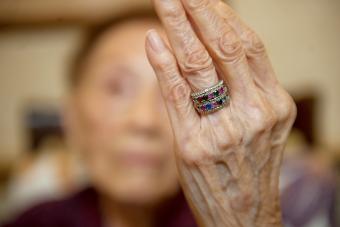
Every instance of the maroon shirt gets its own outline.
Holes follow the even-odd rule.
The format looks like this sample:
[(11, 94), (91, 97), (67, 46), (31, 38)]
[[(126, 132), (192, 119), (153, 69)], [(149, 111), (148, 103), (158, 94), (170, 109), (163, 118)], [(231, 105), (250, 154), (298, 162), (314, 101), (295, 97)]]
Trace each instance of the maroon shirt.
[[(66, 199), (58, 201), (47, 202), (40, 205), (36, 206), (19, 216), (15, 221), (2, 227), (103, 227), (102, 219), (98, 203), (98, 196), (96, 192), (93, 188), (88, 188)], [(157, 211), (155, 223), (155, 227), (197, 227), (190, 209), (182, 192), (180, 192), (175, 197), (161, 205)]]

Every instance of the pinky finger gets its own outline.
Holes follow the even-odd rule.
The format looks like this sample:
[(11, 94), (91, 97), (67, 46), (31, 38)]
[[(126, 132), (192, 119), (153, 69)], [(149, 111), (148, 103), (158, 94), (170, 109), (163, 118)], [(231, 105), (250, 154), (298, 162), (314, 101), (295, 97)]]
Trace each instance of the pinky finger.
[(167, 108), (169, 115), (175, 134), (179, 133), (184, 126), (188, 126), (188, 128), (198, 123), (200, 119), (193, 105), (190, 97), (191, 89), (187, 82), (180, 73), (175, 56), (172, 53), (169, 48), (155, 30), (150, 30), (147, 34), (146, 42), (145, 46), (148, 59), (156, 74)]

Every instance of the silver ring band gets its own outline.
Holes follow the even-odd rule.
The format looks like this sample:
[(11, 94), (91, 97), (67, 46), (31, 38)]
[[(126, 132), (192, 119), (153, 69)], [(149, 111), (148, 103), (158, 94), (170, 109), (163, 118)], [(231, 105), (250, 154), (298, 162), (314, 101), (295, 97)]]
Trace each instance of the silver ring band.
[(228, 89), (223, 80), (221, 80), (215, 85), (211, 87), (204, 89), (204, 90), (192, 93), (191, 96), (194, 105), (197, 111), (201, 114), (207, 114), (215, 112), (221, 109), (226, 106), (229, 102), (230, 98)]

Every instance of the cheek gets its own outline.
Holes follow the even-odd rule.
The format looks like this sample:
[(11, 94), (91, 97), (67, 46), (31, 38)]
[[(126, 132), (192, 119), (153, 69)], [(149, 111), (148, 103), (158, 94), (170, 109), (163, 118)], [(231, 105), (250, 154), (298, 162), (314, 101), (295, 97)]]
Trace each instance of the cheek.
[(116, 150), (115, 141), (119, 140), (120, 132), (123, 128), (123, 119), (118, 117), (114, 107), (107, 100), (98, 98), (83, 112), (83, 120), (84, 124), (83, 133), (83, 149), (84, 161), (88, 171), (88, 173), (93, 184), (101, 190), (107, 190), (112, 182), (112, 172), (116, 173), (114, 162), (114, 154)]
[(81, 118), (84, 128), (83, 127), (84, 132), (88, 132), (90, 137), (96, 137), (105, 138), (106, 135), (111, 135), (111, 139), (123, 126), (125, 121), (124, 118), (125, 115), (122, 112), (122, 104), (119, 100), (115, 100), (111, 99), (104, 95), (98, 95), (94, 97), (88, 97), (86, 100), (86, 104), (83, 105), (82, 111)]
[(78, 115), (81, 122), (80, 132), (82, 145), (81, 150), (86, 164), (90, 171), (90, 175), (101, 175), (105, 176), (105, 173), (111, 172), (112, 164), (112, 156), (116, 149), (115, 146), (117, 140), (120, 140), (121, 133), (124, 128), (125, 120), (124, 115), (122, 116), (114, 104), (118, 102), (111, 101), (106, 97), (100, 97), (100, 95), (91, 97), (88, 95), (84, 100), (81, 107), (80, 112)]

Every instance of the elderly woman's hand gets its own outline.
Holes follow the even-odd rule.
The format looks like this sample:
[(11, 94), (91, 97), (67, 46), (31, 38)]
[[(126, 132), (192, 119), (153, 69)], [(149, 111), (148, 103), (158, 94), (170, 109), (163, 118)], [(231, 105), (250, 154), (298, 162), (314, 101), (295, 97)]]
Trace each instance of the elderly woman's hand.
[[(146, 43), (147, 56), (158, 78), (165, 100), (175, 136), (177, 145), (176, 158), (181, 184), (198, 222), (203, 226), (281, 226), (281, 217), (278, 188), (280, 167), (284, 145), (296, 114), (296, 108), (291, 97), (278, 83), (262, 42), (256, 34), (240, 20), (238, 16), (224, 3), (218, 0), (154, 0), (154, 4), (166, 31), (171, 48), (166, 45), (154, 30), (149, 32)], [(219, 111), (206, 115), (201, 115), (195, 111), (190, 95), (194, 91), (198, 91), (214, 85), (220, 80), (224, 80), (230, 90), (230, 104)]]

